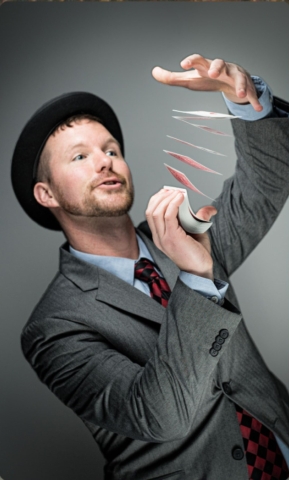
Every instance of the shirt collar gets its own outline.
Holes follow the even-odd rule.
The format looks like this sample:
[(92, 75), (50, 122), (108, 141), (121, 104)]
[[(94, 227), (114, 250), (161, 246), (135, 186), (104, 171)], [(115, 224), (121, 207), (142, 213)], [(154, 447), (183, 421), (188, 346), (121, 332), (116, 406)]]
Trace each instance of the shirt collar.
[(105, 270), (123, 280), (133, 286), (134, 282), (134, 268), (135, 264), (140, 258), (144, 257), (154, 262), (154, 261), (149, 251), (140, 236), (136, 234), (139, 250), (139, 256), (137, 260), (130, 259), (121, 257), (115, 257), (89, 254), (73, 249), (73, 247), (69, 246), (69, 250), (71, 254), (80, 259), (86, 262), (97, 266)]

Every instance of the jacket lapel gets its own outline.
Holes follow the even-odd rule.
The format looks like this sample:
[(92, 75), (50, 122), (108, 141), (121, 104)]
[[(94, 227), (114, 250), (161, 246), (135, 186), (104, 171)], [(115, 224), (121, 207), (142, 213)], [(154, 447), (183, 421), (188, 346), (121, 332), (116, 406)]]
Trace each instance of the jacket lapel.
[(127, 312), (133, 315), (140, 316), (144, 318), (158, 323), (162, 323), (162, 318), (166, 309), (153, 299), (117, 277), (104, 270), (99, 268), (99, 283), (96, 295), (96, 300), (103, 302), (110, 305), (114, 308)]
[[(76, 258), (69, 252), (67, 243), (60, 250), (60, 272), (84, 291), (96, 290), (96, 300), (110, 305), (114, 308), (122, 310), (134, 315), (141, 316), (146, 319), (161, 324), (164, 313), (166, 309), (148, 296), (122, 280), (105, 270)], [(179, 270), (168, 257), (161, 252), (143, 233), (137, 230), (137, 232), (145, 243), (155, 262), (167, 281), (172, 290), (179, 274)]]

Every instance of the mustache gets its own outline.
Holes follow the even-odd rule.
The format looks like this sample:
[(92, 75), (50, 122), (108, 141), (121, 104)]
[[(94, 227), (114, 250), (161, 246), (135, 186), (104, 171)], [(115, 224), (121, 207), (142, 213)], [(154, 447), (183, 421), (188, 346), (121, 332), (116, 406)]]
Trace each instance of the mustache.
[(108, 179), (113, 177), (123, 184), (123, 185), (127, 185), (127, 181), (125, 177), (119, 174), (117, 174), (112, 171), (108, 174), (98, 176), (98, 178), (92, 181), (90, 185), (91, 190), (92, 190), (102, 183), (106, 181)]

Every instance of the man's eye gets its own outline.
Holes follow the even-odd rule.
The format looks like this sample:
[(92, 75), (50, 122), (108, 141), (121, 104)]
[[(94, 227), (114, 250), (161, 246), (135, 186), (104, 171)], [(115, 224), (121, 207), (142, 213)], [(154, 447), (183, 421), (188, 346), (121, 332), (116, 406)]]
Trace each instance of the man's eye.
[(75, 156), (73, 160), (81, 160), (85, 158), (84, 155), (80, 154), (76, 156), (76, 158)]
[(111, 156), (116, 156), (117, 154), (114, 150), (110, 150), (106, 152), (106, 155)]

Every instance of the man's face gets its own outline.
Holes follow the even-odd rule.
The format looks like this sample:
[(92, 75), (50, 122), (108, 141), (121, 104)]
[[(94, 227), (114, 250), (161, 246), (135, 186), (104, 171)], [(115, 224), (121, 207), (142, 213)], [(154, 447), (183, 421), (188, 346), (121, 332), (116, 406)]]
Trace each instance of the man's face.
[(54, 136), (50, 136), (45, 147), (50, 154), (49, 165), (51, 179), (50, 188), (61, 210), (72, 215), (88, 217), (113, 217), (126, 214), (132, 206), (134, 194), (131, 173), (123, 157), (118, 143), (104, 126), (98, 122), (87, 120), (81, 120), (72, 126), (57, 130)]

